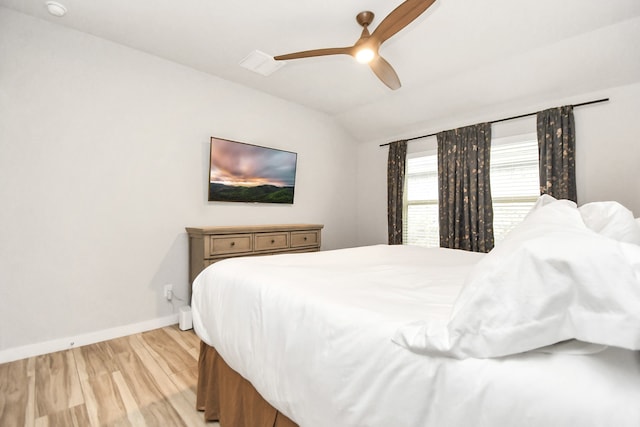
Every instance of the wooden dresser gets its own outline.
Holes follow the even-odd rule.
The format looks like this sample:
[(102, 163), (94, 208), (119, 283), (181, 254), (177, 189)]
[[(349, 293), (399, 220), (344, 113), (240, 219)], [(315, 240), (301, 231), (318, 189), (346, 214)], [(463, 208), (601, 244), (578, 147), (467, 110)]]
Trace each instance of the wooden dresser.
[(220, 260), (235, 257), (320, 251), (321, 241), (321, 231), (324, 225), (314, 224), (286, 224), (282, 225), (199, 227), (186, 227), (189, 238), (189, 278), (190, 284), (204, 268)]

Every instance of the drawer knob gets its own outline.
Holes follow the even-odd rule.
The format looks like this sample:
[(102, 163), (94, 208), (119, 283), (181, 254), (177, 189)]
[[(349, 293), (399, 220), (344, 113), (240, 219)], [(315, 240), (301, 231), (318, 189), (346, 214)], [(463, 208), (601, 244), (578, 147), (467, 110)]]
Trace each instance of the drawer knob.
[(307, 241), (307, 237), (306, 236), (302, 239), (305, 241)]
[(271, 244), (274, 244), (275, 242), (275, 241), (273, 238), (271, 241)]
[(233, 247), (235, 244), (235, 242), (233, 241), (229, 244)]

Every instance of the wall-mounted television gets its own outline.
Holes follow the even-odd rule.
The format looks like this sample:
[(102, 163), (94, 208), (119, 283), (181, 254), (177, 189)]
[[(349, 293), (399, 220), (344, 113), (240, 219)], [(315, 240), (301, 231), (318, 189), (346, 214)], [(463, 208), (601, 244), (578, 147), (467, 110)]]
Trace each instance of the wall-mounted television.
[(297, 157), (297, 153), (218, 138), (212, 136), (210, 146), (209, 188), (208, 195), (208, 201), (268, 203), (293, 204)]

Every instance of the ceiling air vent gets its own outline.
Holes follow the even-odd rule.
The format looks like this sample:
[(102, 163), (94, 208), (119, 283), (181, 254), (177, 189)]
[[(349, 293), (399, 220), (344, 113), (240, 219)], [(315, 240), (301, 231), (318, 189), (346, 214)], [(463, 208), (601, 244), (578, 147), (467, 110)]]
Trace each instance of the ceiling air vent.
[(264, 76), (268, 76), (280, 68), (285, 64), (284, 61), (275, 61), (272, 56), (258, 50), (255, 50), (238, 63), (243, 67), (251, 71), (255, 72)]

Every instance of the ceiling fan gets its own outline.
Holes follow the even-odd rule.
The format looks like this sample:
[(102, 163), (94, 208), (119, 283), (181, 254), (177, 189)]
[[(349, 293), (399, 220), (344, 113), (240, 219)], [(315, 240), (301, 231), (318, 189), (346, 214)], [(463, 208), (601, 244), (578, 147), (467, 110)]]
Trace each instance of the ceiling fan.
[(432, 5), (436, 0), (406, 0), (385, 17), (371, 35), (368, 28), (374, 17), (374, 13), (369, 11), (360, 12), (356, 17), (358, 23), (363, 29), (360, 37), (353, 46), (310, 50), (276, 56), (274, 60), (284, 60), (340, 54), (346, 54), (355, 57), (360, 63), (368, 63), (371, 69), (380, 80), (392, 90), (400, 89), (401, 84), (397, 74), (391, 65), (383, 58), (378, 53), (380, 47), (383, 43), (412, 22)]

